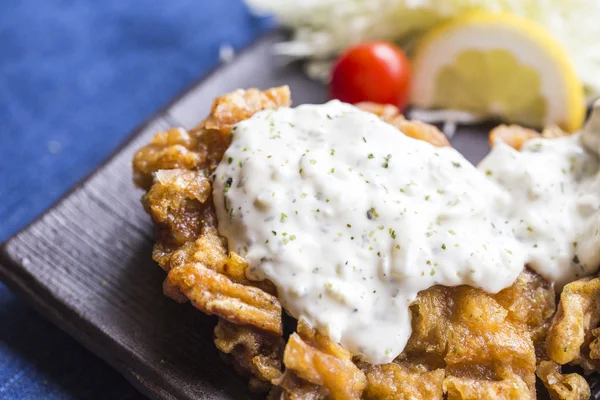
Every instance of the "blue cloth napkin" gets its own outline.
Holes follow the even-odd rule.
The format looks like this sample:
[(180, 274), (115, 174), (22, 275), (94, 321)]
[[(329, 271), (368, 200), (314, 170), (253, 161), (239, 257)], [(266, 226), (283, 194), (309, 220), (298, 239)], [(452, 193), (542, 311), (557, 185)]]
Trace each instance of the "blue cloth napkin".
[[(0, 5), (0, 243), (42, 212), (111, 152), (138, 124), (185, 87), (217, 63), (220, 45), (230, 45), (237, 50), (273, 26), (271, 21), (252, 16), (240, 0), (131, 0), (78, 1), (74, 0), (1, 0)], [(0, 283), (0, 399), (126, 399), (141, 398), (130, 385), (113, 370), (34, 312)]]

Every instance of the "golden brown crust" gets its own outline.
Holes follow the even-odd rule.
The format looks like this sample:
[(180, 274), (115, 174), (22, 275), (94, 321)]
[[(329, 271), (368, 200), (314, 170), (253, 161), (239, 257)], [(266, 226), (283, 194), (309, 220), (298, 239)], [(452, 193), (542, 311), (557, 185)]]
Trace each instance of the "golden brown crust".
[(598, 359), (598, 326), (600, 322), (600, 278), (587, 277), (571, 283), (565, 286), (562, 292), (558, 308), (548, 332), (547, 339), (547, 353), (551, 360), (559, 364), (576, 364), (584, 368), (587, 372), (600, 371), (600, 359)]
[(542, 361), (537, 368), (537, 375), (542, 381), (548, 390), (551, 400), (557, 400), (561, 399), (568, 400), (586, 400), (590, 398), (590, 388), (586, 380), (580, 375), (575, 373), (567, 374), (562, 374), (559, 365), (550, 361)]
[(401, 358), (405, 360), (421, 360), (422, 364), (430, 369), (445, 368), (444, 390), (456, 398), (471, 398), (473, 392), (466, 392), (467, 388), (476, 385), (484, 394), (489, 390), (495, 392), (500, 381), (506, 381), (508, 386), (514, 386), (524, 398), (535, 393), (535, 351), (530, 331), (524, 329), (510, 320), (508, 310), (503, 307), (491, 296), (480, 290), (463, 286), (454, 288), (449, 288), (436, 286), (420, 293), (416, 304), (410, 308), (413, 313), (413, 333)]
[(392, 105), (384, 105), (367, 102), (357, 103), (357, 106), (365, 111), (371, 112), (390, 124), (394, 126), (407, 136), (416, 139), (426, 141), (438, 147), (443, 147), (450, 146), (448, 139), (438, 128), (433, 125), (428, 124), (415, 120), (408, 120), (400, 113), (398, 108)]
[(489, 134), (489, 143), (490, 147), (494, 147), (495, 143), (499, 140), (512, 147), (517, 150), (521, 149), (525, 142), (531, 139), (540, 138), (540, 137), (550, 139), (570, 135), (555, 125), (548, 126), (540, 133), (534, 130), (517, 125), (506, 125), (502, 124), (491, 130)]
[(281, 87), (262, 92), (256, 89), (239, 90), (215, 100), (209, 117), (192, 130), (174, 129), (156, 134), (151, 143), (134, 154), (133, 166), (135, 183), (147, 191), (142, 200), (145, 209), (151, 216), (155, 225), (157, 240), (153, 250), (153, 257), (168, 274), (164, 284), (165, 294), (179, 302), (190, 301), (197, 308), (208, 314), (218, 315), (221, 319), (215, 330), (217, 348), (232, 357), (235, 367), (249, 374), (251, 386), (255, 389), (269, 390), (271, 380), (281, 376), (281, 359), (283, 350), (281, 308), (271, 283), (249, 283), (245, 277), (246, 262), (235, 253), (228, 253), (224, 239), (219, 236), (216, 229), (217, 222), (212, 199), (212, 184), (209, 178), (230, 142), (229, 134), (233, 125), (260, 110), (290, 105), (289, 88)]
[(527, 268), (519, 276), (514, 284), (495, 295), (494, 298), (500, 305), (508, 311), (507, 319), (520, 328), (529, 332), (533, 341), (538, 356), (545, 356), (545, 340), (547, 331), (554, 313), (556, 304), (554, 287), (539, 275)]
[(282, 335), (281, 306), (277, 298), (258, 288), (235, 283), (226, 276), (207, 267), (200, 263), (190, 263), (170, 270), (164, 284), (164, 291), (166, 295), (175, 299), (180, 299), (179, 293), (183, 294), (199, 310), (209, 315), (217, 315), (226, 320), (237, 324), (254, 326), (260, 329), (280, 336)]
[(399, 362), (381, 365), (374, 365), (366, 363), (358, 363), (367, 376), (367, 387), (364, 394), (366, 398), (374, 400), (402, 400), (406, 399), (425, 400), (441, 400), (443, 397), (443, 384), (445, 373), (443, 369), (435, 369), (431, 370), (419, 365), (413, 365)]
[(325, 336), (318, 333), (311, 329), (301, 320), (298, 324), (297, 333), (293, 333), (289, 338), (285, 348), (283, 360), (287, 370), (291, 371), (299, 378), (311, 384), (323, 388), (327, 397), (336, 400), (349, 400), (360, 399), (366, 384), (365, 374), (353, 363), (351, 354), (340, 345), (335, 343)]
[(231, 356), (235, 367), (240, 373), (250, 376), (250, 388), (255, 391), (267, 391), (271, 386), (271, 381), (279, 378), (282, 374), (282, 365), (281, 361), (284, 344), (283, 339), (277, 336), (267, 335), (263, 332), (249, 326), (239, 325), (220, 319), (215, 329), (215, 345), (222, 352)]
[(229, 143), (229, 134), (233, 125), (249, 117), (259, 111), (291, 104), (290, 93), (288, 86), (284, 86), (261, 91), (257, 89), (237, 90), (214, 100), (210, 115), (195, 128), (189, 131), (179, 128), (175, 128), (156, 134), (148, 145), (137, 151), (133, 159), (134, 181), (136, 185), (148, 191), (153, 182), (153, 173), (159, 170), (178, 169), (186, 169), (190, 170), (208, 168), (211, 173), (220, 160)]
[(190, 170), (196, 168), (204, 162), (206, 157), (202, 153), (193, 150), (197, 144), (196, 138), (184, 129), (173, 128), (165, 132), (159, 132), (152, 139), (150, 144), (139, 150), (135, 154), (133, 159), (134, 181), (136, 185), (147, 190), (152, 185), (153, 181), (152, 173), (161, 169), (181, 169)]
[(537, 131), (519, 126), (520, 125), (499, 125), (490, 132), (489, 137), (489, 146), (493, 148), (497, 141), (501, 141), (517, 150), (520, 150), (524, 143), (528, 140), (541, 137), (541, 136)]

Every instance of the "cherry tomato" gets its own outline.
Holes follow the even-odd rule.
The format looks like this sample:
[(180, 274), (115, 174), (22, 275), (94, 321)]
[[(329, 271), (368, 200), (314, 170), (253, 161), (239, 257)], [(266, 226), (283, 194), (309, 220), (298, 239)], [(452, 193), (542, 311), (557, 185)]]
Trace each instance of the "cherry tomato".
[(402, 109), (408, 103), (409, 89), (411, 77), (411, 69), (409, 61), (405, 53), (392, 43), (377, 41), (362, 43), (349, 48), (342, 54), (333, 66), (332, 77), (330, 85), (330, 96), (343, 102), (354, 103), (366, 101), (384, 104), (392, 104)]

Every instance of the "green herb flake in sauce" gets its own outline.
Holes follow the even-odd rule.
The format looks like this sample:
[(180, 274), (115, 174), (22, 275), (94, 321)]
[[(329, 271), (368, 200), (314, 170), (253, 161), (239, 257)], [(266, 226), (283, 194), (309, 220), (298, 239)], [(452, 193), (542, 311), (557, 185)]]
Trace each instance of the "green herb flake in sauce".
[(371, 220), (372, 219), (375, 217), (376, 218), (380, 217), (379, 216), (379, 215), (375, 209), (376, 208), (371, 207), (367, 212), (367, 218)]
[(389, 154), (385, 157), (384, 156), (384, 161), (382, 165), (383, 168), (388, 168), (389, 166), (389, 162), (393, 155)]

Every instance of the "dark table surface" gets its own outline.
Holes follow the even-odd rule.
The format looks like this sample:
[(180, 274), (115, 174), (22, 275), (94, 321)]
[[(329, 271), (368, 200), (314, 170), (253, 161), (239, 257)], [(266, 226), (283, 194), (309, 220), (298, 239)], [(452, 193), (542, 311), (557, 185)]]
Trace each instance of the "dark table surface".
[[(0, 173), (0, 242), (5, 240), (45, 210), (67, 190), (90, 171), (126, 138), (129, 132), (190, 83), (219, 63), (219, 48), (225, 45), (240, 49), (273, 26), (271, 21), (251, 15), (240, 0), (179, 0), (175, 2), (105, 0), (96, 2), (78, 2), (66, 0), (3, 0), (0, 4)], [(0, 283), (0, 399), (132, 399), (142, 398), (122, 377), (76, 342), (44, 319)]]

